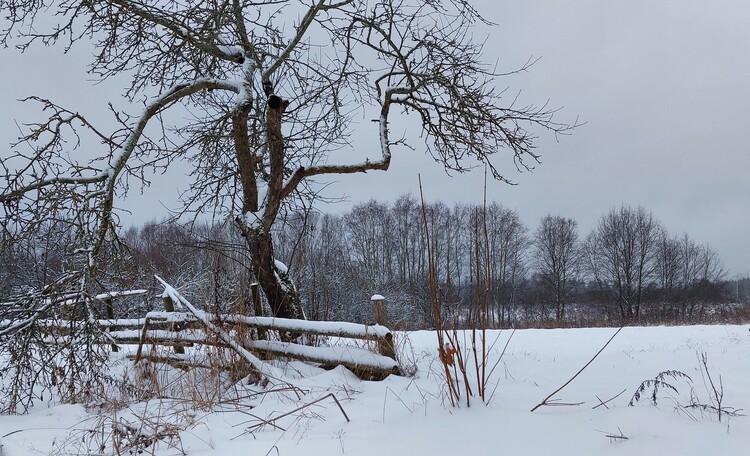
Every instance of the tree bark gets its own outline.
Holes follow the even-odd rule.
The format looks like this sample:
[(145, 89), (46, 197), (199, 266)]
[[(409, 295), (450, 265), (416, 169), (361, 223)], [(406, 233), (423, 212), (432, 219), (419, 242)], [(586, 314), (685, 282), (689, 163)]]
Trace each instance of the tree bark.
[(247, 240), (253, 259), (253, 265), (259, 285), (263, 289), (272, 312), (273, 316), (283, 318), (304, 319), (300, 298), (296, 288), (287, 274), (276, 267), (273, 251), (273, 242), (270, 233), (262, 232)]
[[(284, 318), (304, 319), (299, 295), (287, 272), (276, 267), (271, 229), (281, 207), (284, 167), (284, 140), (281, 128), (281, 119), (288, 102), (273, 94), (270, 82), (264, 85), (268, 99), (266, 114), (266, 133), (270, 158), (270, 169), (271, 175), (262, 218), (250, 224), (245, 220), (238, 219), (238, 223), (251, 253), (253, 270), (270, 306), (273, 316)], [(258, 159), (250, 149), (247, 125), (248, 117), (246, 111), (241, 110), (233, 116), (233, 134), (243, 191), (243, 213), (257, 213), (264, 202), (259, 200), (259, 195), (255, 173)]]

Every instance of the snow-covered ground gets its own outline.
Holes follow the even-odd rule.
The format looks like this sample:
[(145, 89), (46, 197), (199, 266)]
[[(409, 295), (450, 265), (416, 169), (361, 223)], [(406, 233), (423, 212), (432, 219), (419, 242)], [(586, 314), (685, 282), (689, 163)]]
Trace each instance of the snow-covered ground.
[[(184, 377), (178, 381), (174, 373), (162, 372), (162, 398), (131, 404), (125, 408), (95, 416), (92, 409), (77, 405), (37, 406), (26, 416), (0, 416), (0, 439), (3, 456), (39, 454), (96, 454), (102, 436), (110, 435), (115, 422), (122, 430), (127, 425), (142, 426), (143, 435), (159, 431), (164, 438), (156, 445), (145, 445), (143, 454), (236, 455), (386, 455), (459, 454), (488, 455), (504, 454), (545, 455), (750, 455), (750, 416), (721, 416), (697, 407), (685, 408), (690, 402), (718, 406), (700, 360), (705, 353), (710, 374), (718, 389), (720, 380), (724, 390), (722, 406), (750, 414), (750, 330), (746, 326), (626, 327), (580, 376), (555, 397), (565, 403), (585, 402), (576, 406), (541, 407), (533, 413), (529, 410), (565, 382), (586, 363), (616, 330), (611, 328), (587, 329), (517, 330), (492, 377), (494, 396), (488, 407), (476, 401), (471, 407), (452, 408), (448, 404), (437, 359), (435, 332), (422, 331), (399, 335), (402, 361), (418, 369), (415, 377), (391, 377), (379, 382), (362, 382), (342, 367), (327, 372), (296, 362), (286, 364), (287, 379), (300, 389), (298, 395), (282, 387), (280, 392), (253, 395), (257, 387), (237, 384), (230, 393), (241, 399), (221, 402), (211, 379), (192, 378), (192, 389)], [(651, 386), (635, 406), (627, 406), (640, 383), (668, 370), (680, 371), (692, 378), (664, 377), (679, 392), (659, 388), (656, 407), (650, 403)], [(511, 332), (502, 331), (491, 353), (495, 360)], [(331, 393), (338, 399), (350, 423), (334, 402)], [(294, 410), (321, 397), (322, 401), (300, 410)], [(114, 451), (110, 440), (105, 440), (105, 453)], [(622, 394), (604, 406), (594, 407), (618, 394)], [(178, 396), (197, 397), (198, 402), (189, 402)], [(124, 439), (119, 450), (128, 455)], [(495, 331), (488, 333), (491, 341), (499, 334)], [(273, 422), (264, 421), (293, 412)]]

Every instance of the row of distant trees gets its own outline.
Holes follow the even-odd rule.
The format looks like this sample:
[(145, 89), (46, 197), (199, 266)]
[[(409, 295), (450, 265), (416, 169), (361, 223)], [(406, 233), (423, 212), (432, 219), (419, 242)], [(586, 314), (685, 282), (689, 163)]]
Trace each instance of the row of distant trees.
[[(286, 214), (276, 229), (276, 257), (287, 265), (300, 294), (308, 319), (370, 321), (369, 296), (375, 293), (386, 295), (393, 325), (406, 328), (432, 327), (429, 281), (430, 270), (436, 275), (443, 308), (460, 324), (478, 316), (482, 302), (487, 304), (490, 326), (560, 325), (608, 323), (738, 320), (746, 315), (750, 298), (750, 278), (729, 280), (716, 251), (685, 234), (671, 235), (652, 213), (641, 207), (617, 206), (602, 216), (590, 233), (581, 233), (576, 220), (549, 214), (534, 228), (524, 225), (517, 212), (494, 202), (486, 206), (459, 204), (449, 206), (440, 202), (423, 205), (415, 198), (406, 194), (391, 204), (372, 201), (356, 205), (347, 213), (331, 214), (303, 211)], [(157, 273), (209, 307), (219, 311), (252, 310), (249, 284), (253, 282), (252, 263), (241, 238), (228, 225), (194, 226), (190, 231), (174, 223), (151, 222), (123, 231), (111, 257), (130, 256), (132, 261), (113, 261), (101, 278), (103, 288), (140, 288), (152, 282), (152, 274)], [(63, 228), (51, 226), (32, 243), (3, 250), (0, 271), (3, 295), (16, 294), (27, 288), (40, 288), (70, 267), (68, 246), (76, 244)]]
[(422, 206), (413, 196), (402, 196), (391, 205), (374, 201), (360, 204), (344, 215), (314, 214), (287, 219), (280, 229), (278, 252), (291, 266), (310, 315), (315, 318), (367, 319), (367, 306), (350, 304), (367, 302), (367, 293), (377, 292), (389, 297), (391, 312), (400, 325), (419, 327), (430, 327), (429, 271), (431, 267), (439, 283), (440, 300), (461, 321), (478, 315), (480, 303), (487, 301), (491, 326), (538, 324), (588, 324), (601, 322), (704, 321), (729, 317), (742, 310), (750, 292), (748, 279), (729, 281), (717, 251), (692, 239), (688, 234), (671, 235), (652, 213), (641, 207), (617, 206), (602, 216), (591, 233), (580, 233), (576, 220), (548, 214), (534, 229), (523, 224), (517, 212), (495, 203), (485, 206), (458, 204), (451, 207), (439, 202)]

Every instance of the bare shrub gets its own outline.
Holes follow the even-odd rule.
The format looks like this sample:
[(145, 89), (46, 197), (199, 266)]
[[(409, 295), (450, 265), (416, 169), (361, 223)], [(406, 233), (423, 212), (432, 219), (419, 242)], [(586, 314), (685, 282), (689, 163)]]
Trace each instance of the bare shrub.
[(692, 379), (686, 374), (680, 371), (674, 370), (669, 370), (658, 373), (657, 376), (652, 379), (644, 380), (636, 390), (628, 404), (629, 406), (633, 406), (640, 401), (646, 392), (650, 391), (649, 397), (652, 405), (658, 405), (658, 393), (660, 388), (670, 390), (675, 393), (679, 393), (676, 387), (666, 381), (665, 379), (671, 378), (675, 380), (682, 378), (687, 379), (688, 382), (692, 382)]
[(708, 366), (708, 358), (706, 352), (699, 354), (699, 369), (708, 397), (708, 402), (702, 401), (699, 397), (691, 377), (681, 371), (670, 370), (659, 373), (655, 378), (643, 381), (636, 390), (628, 405), (633, 406), (649, 393), (648, 396), (652, 405), (657, 406), (659, 390), (669, 390), (679, 395), (677, 388), (666, 380), (670, 378), (674, 380), (684, 379), (690, 387), (690, 396), (686, 404), (674, 399), (678, 410), (683, 411), (696, 421), (698, 419), (688, 412), (698, 411), (702, 414), (715, 415), (721, 423), (722, 417), (733, 416), (742, 416), (742, 409), (732, 407), (724, 405), (724, 389), (721, 375), (716, 383)]
[(719, 422), (721, 422), (723, 416), (742, 416), (742, 409), (739, 409), (724, 405), (724, 388), (721, 374), (718, 378), (718, 386), (714, 381), (708, 366), (708, 355), (704, 352), (699, 355), (699, 370), (706, 390), (709, 398), (708, 403), (700, 402), (695, 388), (691, 388), (690, 401), (684, 408), (698, 410), (701, 412), (708, 412), (716, 415)]

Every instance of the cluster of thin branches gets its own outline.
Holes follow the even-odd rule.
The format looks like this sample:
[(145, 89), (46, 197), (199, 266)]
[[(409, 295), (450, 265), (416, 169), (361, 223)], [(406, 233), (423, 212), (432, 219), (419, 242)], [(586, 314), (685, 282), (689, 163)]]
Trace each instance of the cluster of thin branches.
[(491, 342), (486, 332), (490, 324), (488, 317), (490, 313), (489, 300), (492, 285), (491, 276), (491, 263), (486, 245), (489, 241), (487, 233), (486, 204), (485, 200), (482, 235), (479, 234), (480, 228), (477, 224), (477, 252), (480, 252), (479, 240), (484, 239), (486, 256), (477, 255), (475, 272), (478, 278), (484, 273), (485, 282), (483, 288), (477, 294), (477, 305), (478, 310), (470, 321), (468, 331), (459, 331), (459, 324), (457, 316), (447, 322), (443, 306), (444, 295), (439, 288), (433, 251), (434, 247), (430, 240), (434, 232), (430, 229), (425, 208), (420, 176), (420, 196), (422, 200), (422, 211), (425, 234), (427, 242), (427, 251), (431, 306), (438, 342), (438, 358), (441, 365), (448, 397), (452, 406), (457, 407), (464, 399), (467, 407), (471, 406), (471, 398), (476, 397), (486, 404), (492, 402), (497, 383), (491, 389), (493, 373), (501, 361), (514, 332), (510, 334), (501, 353), (492, 363), (491, 356), (499, 335)]
[[(96, 396), (101, 389), (100, 371), (106, 357), (101, 347), (95, 342), (102, 337), (101, 328), (92, 321), (92, 300), (79, 289), (80, 279), (79, 274), (71, 274), (40, 291), (28, 293), (11, 302), (3, 303), (5, 320), (0, 321), (0, 348), (4, 354), (0, 371), (0, 410), (4, 413), (24, 413), (36, 401), (54, 394), (65, 402), (85, 402)], [(67, 323), (61, 325), (55, 323), (63, 320)]]

